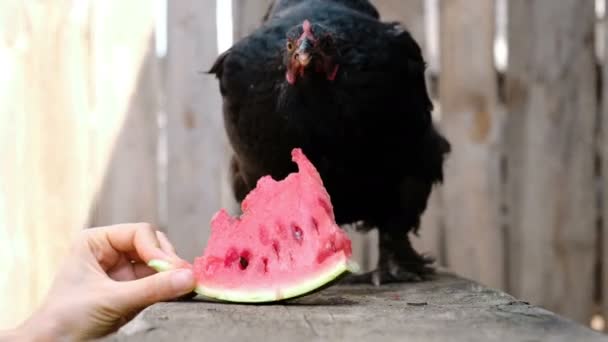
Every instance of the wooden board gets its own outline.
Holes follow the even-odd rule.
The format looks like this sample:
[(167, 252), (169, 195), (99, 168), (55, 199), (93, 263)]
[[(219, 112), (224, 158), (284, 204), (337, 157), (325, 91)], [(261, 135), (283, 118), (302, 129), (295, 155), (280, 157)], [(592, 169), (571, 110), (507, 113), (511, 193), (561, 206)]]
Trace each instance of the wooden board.
[(593, 46), (594, 6), (593, 1), (559, 0), (510, 0), (509, 5), (509, 36), (510, 54), (507, 75), (508, 105), (507, 145), (509, 208), (510, 291), (520, 297), (583, 322), (588, 322), (592, 309), (595, 251), (597, 247), (596, 226), (596, 197), (594, 174), (594, 128), (596, 124), (596, 75)]
[[(126, 220), (155, 220), (155, 113), (154, 94), (147, 91), (154, 88), (155, 80), (150, 78), (151, 63), (144, 62), (152, 43), (153, 17), (146, 0), (93, 2), (89, 1), (24, 2), (11, 0), (0, 3), (0, 20), (4, 35), (0, 42), (0, 68), (4, 71), (0, 81), (0, 145), (3, 149), (0, 173), (0, 263), (5, 275), (0, 282), (0, 328), (12, 326), (22, 320), (39, 304), (52, 280), (59, 262), (68, 250), (71, 236), (90, 224), (102, 224)], [(95, 193), (99, 193), (96, 212), (90, 211)], [(138, 16), (130, 15), (137, 10)]]
[[(91, 69), (93, 86), (91, 90), (93, 98), (91, 118), (91, 168), (97, 182), (94, 186), (95, 202), (92, 207), (89, 226), (98, 226), (129, 222), (146, 222), (159, 225), (158, 208), (158, 116), (161, 103), (160, 64), (155, 55), (154, 35), (155, 13), (148, 0), (131, 1), (109, 1), (93, 2), (91, 10), (91, 29), (95, 38), (91, 48), (92, 64)], [(133, 17), (135, 11), (138, 15)]]
[(441, 117), (443, 130), (453, 146), (452, 152), (447, 161), (445, 183), (443, 188), (446, 244), (448, 265), (454, 271), (493, 287), (502, 288), (505, 282), (503, 235), (499, 214), (500, 204), (498, 191), (500, 184), (499, 161), (500, 119), (496, 109), (497, 86), (492, 51), (494, 35), (494, 2), (490, 0), (474, 1), (462, 0), (440, 1), (440, 42), (441, 67), (439, 92), (441, 103)]
[(319, 293), (290, 302), (265, 305), (245, 305), (191, 302), (159, 303), (147, 309), (115, 335), (108, 337), (106, 341), (287, 341), (468, 341), (590, 341), (606, 341), (606, 337), (545, 310), (530, 305), (504, 293), (489, 289), (464, 279), (443, 274), (438, 280), (406, 285), (385, 285), (380, 288), (361, 286), (335, 286)]
[(235, 0), (233, 3), (233, 10), (234, 32), (235, 41), (243, 37), (252, 32), (261, 25), (264, 16), (273, 2), (273, 0)]
[(218, 84), (212, 75), (204, 74), (209, 70), (218, 54), (217, 47), (215, 1), (169, 1), (168, 6), (168, 36), (169, 40), (166, 77), (168, 166), (167, 175), (167, 185), (168, 235), (181, 257), (190, 260), (201, 254), (208, 238), (210, 218), (223, 206), (221, 193), (226, 192), (221, 180), (225, 179), (225, 165), (227, 164), (226, 141), (221, 112), (221, 101)]
[(49, 287), (59, 262), (69, 248), (70, 237), (85, 224), (90, 197), (88, 158), (89, 80), (86, 74), (89, 65), (87, 45), (91, 42), (88, 33), (87, 2), (81, 4), (85, 11), (73, 9), (69, 1), (45, 2), (25, 2), (8, 0), (0, 3), (0, 21), (3, 29), (0, 41), (0, 67), (3, 71), (0, 77), (0, 144), (2, 151), (0, 166), (0, 266), (4, 273), (0, 280), (0, 328), (13, 325), (25, 318), (40, 302)]
[(381, 20), (386, 22), (395, 21), (401, 22), (411, 33), (414, 38), (420, 45), (422, 50), (426, 52), (426, 46), (425, 11), (425, 7), (424, 0), (410, 0), (406, 1), (400, 0), (371, 0), (372, 4), (377, 8), (381, 16)]

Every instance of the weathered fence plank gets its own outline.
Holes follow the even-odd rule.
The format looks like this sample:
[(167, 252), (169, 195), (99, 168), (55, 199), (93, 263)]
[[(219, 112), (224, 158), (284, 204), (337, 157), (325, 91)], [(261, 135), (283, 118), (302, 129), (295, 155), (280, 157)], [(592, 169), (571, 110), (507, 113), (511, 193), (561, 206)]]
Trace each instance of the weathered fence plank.
[(499, 134), (500, 121), (496, 109), (497, 85), (492, 52), (494, 33), (494, 0), (474, 1), (452, 0), (440, 2), (440, 44), (441, 66), (439, 92), (441, 103), (443, 129), (453, 146), (453, 150), (447, 161), (444, 191), (447, 251), (448, 266), (457, 272), (490, 286), (502, 288), (504, 284), (504, 262), (503, 233), (499, 220)]
[(596, 123), (596, 76), (593, 45), (594, 1), (560, 0), (510, 0), (509, 5), (509, 38), (510, 54), (507, 74), (508, 104), (509, 108), (507, 134), (509, 209), (510, 291), (518, 296), (582, 322), (588, 322), (592, 307), (594, 259), (596, 247), (596, 213), (594, 167), (594, 127)]
[(209, 234), (209, 222), (215, 212), (222, 207), (222, 180), (224, 176), (227, 155), (224, 150), (226, 142), (221, 113), (221, 99), (216, 80), (210, 75), (206, 74), (218, 54), (217, 45), (215, 1), (189, 1), (169, 1), (168, 6), (169, 42), (167, 60), (167, 123), (168, 169), (167, 187), (168, 191), (168, 234), (181, 256), (189, 260), (202, 253)]
[(0, 143), (2, 154), (0, 165), (0, 212), (0, 267), (3, 271), (0, 283), (0, 327), (10, 327), (23, 319), (38, 305), (48, 289), (60, 261), (69, 248), (70, 237), (84, 225), (88, 211), (90, 190), (88, 122), (90, 85), (87, 71), (89, 67), (88, 2), (82, 2), (79, 9), (71, 1), (27, 2), (9, 0), (0, 2), (0, 21), (3, 27), (0, 43)]
[(422, 50), (426, 52), (425, 25), (425, 0), (409, 0), (405, 1), (401, 0), (372, 0), (373, 5), (377, 8), (380, 13), (382, 21), (400, 21), (409, 30), (414, 38), (420, 45)]
[[(97, 226), (128, 222), (147, 222), (158, 225), (158, 130), (157, 117), (160, 106), (160, 94), (159, 63), (155, 55), (154, 38), (155, 12), (148, 0), (131, 1), (109, 1), (93, 2), (91, 29), (94, 39), (91, 53), (93, 60), (91, 65), (93, 106), (92, 111), (92, 166), (97, 194), (91, 211), (90, 226)], [(134, 17), (133, 12), (139, 13)]]
[(262, 24), (263, 18), (273, 1), (274, 0), (235, 0), (233, 4), (233, 10), (234, 34), (235, 40), (237, 40), (252, 32)]

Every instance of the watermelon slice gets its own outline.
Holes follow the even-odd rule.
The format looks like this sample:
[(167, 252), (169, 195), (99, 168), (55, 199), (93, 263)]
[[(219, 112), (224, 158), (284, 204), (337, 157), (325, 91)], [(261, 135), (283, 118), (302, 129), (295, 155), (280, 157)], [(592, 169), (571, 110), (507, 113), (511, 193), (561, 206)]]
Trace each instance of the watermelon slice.
[[(351, 260), (351, 242), (347, 235), (336, 223), (330, 198), (316, 169), (299, 148), (292, 151), (292, 160), (298, 165), (299, 171), (288, 175), (284, 180), (276, 181), (269, 176), (261, 178), (242, 203), (243, 214), (238, 218), (231, 217), (223, 208), (211, 220), (211, 234), (203, 255), (195, 260), (192, 266), (198, 285), (195, 291), (203, 297), (235, 302), (269, 302), (301, 296), (326, 286), (341, 276), (357, 270), (358, 266)], [(161, 261), (153, 260), (149, 265), (161, 271), (171, 266)]]

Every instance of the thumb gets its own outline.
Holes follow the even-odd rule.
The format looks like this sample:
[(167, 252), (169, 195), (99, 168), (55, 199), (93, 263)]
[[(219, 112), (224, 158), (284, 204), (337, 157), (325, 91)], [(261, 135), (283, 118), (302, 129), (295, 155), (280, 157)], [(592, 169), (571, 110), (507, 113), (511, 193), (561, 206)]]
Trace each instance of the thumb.
[(174, 299), (190, 292), (195, 288), (196, 282), (193, 274), (190, 269), (176, 269), (168, 271), (157, 273), (147, 277), (132, 281), (126, 282), (117, 282), (118, 288), (115, 293), (117, 297), (117, 305), (121, 308), (123, 312), (127, 312), (149, 306), (157, 302)]

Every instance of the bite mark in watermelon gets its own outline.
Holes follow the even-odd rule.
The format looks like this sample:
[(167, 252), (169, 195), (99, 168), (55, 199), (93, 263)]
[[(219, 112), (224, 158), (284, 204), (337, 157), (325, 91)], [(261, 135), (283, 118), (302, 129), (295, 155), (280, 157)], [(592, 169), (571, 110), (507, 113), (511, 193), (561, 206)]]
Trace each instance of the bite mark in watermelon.
[[(231, 217), (223, 208), (211, 219), (211, 234), (203, 255), (195, 259), (192, 267), (198, 284), (195, 291), (202, 296), (233, 302), (265, 302), (281, 300), (300, 296), (324, 286), (349, 271), (354, 271), (359, 267), (349, 259), (352, 255), (351, 242), (346, 233), (336, 224), (330, 197), (323, 185), (322, 179), (314, 166), (306, 157), (301, 150), (296, 148), (292, 152), (292, 160), (298, 165), (299, 171), (278, 182), (267, 175), (259, 180), (255, 189), (250, 192), (241, 205), (243, 213), (239, 218)], [(150, 261), (150, 266), (161, 271), (171, 266), (161, 260)]]

